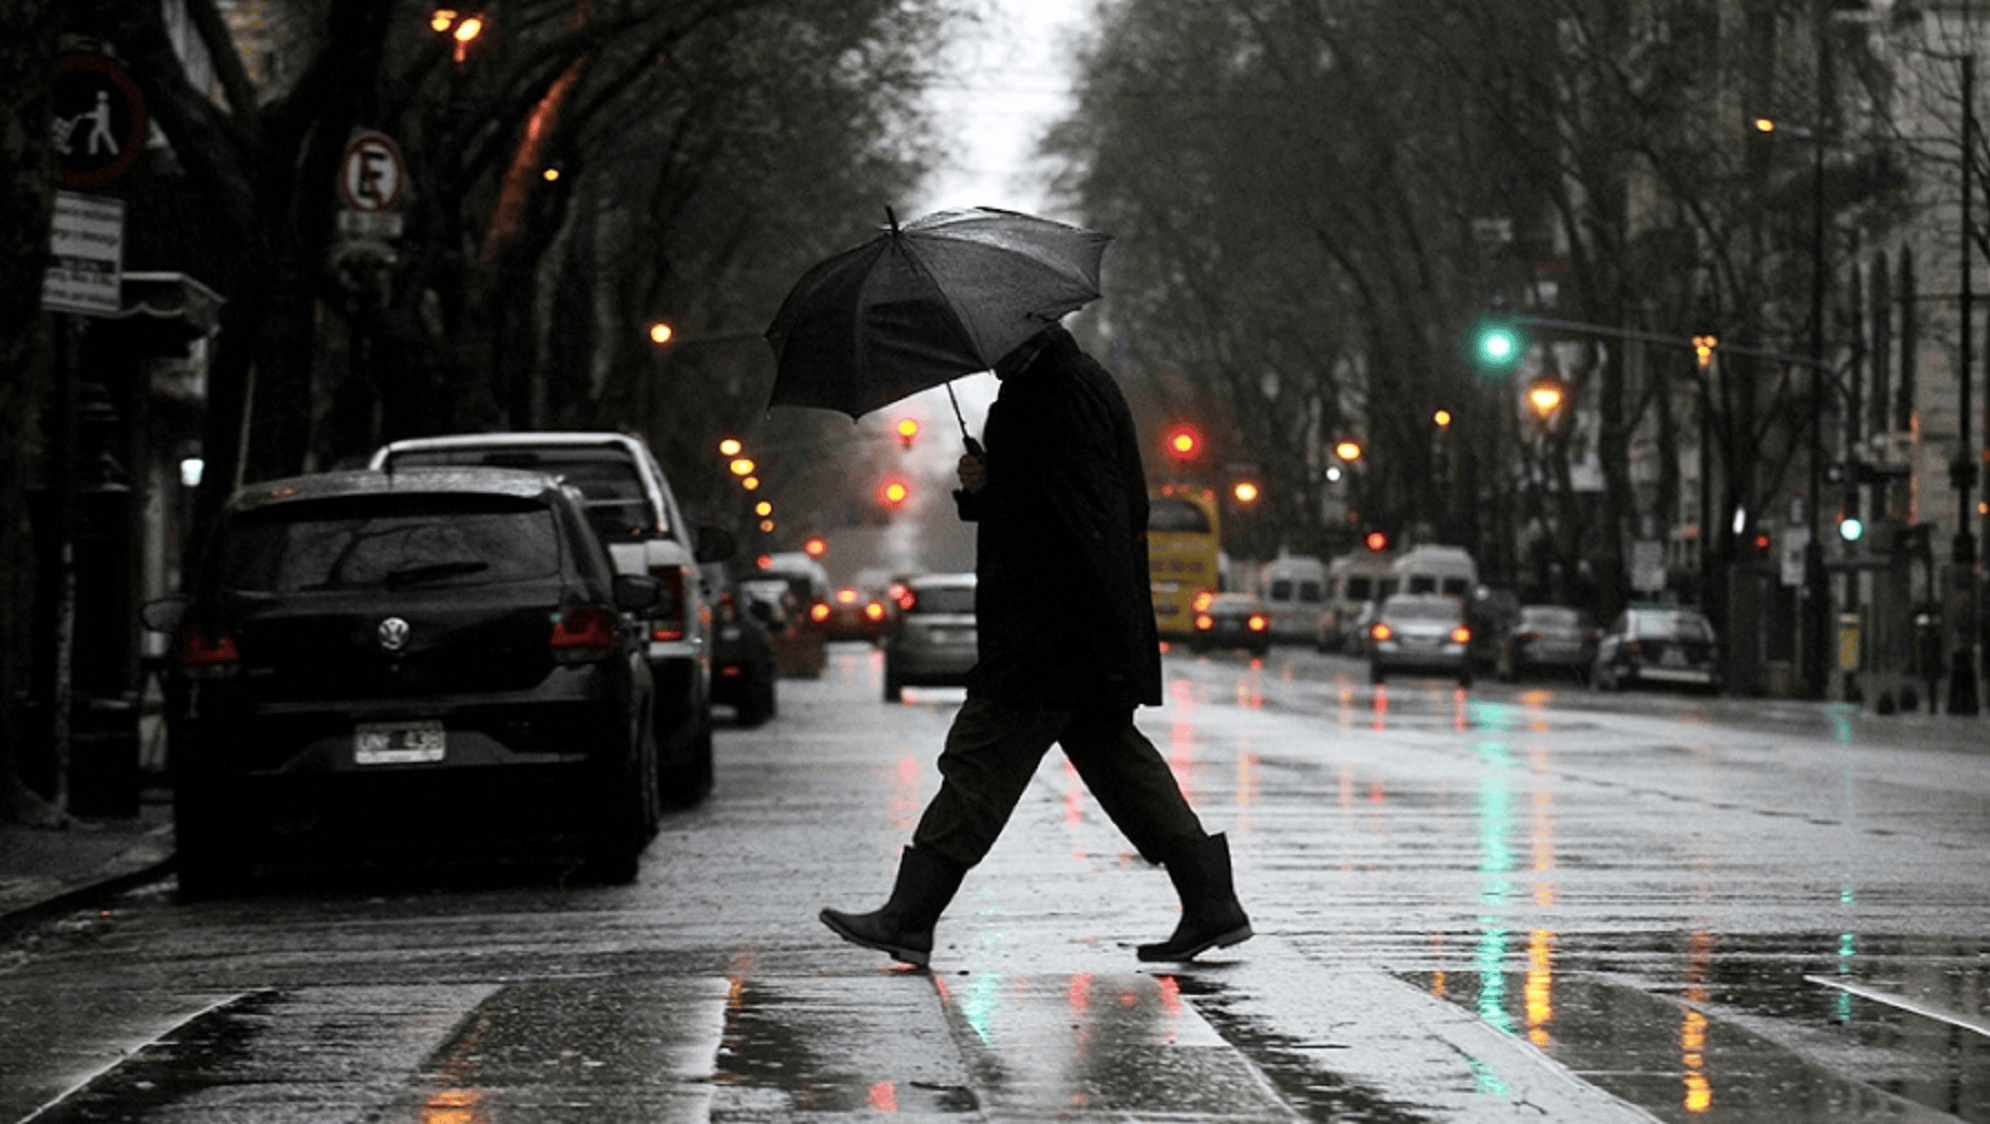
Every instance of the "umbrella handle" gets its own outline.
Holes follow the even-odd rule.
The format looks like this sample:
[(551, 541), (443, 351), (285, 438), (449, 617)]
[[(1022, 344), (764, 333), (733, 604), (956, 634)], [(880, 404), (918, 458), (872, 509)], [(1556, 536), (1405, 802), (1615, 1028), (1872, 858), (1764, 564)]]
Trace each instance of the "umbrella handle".
[(964, 435), (964, 439), (966, 451), (971, 455), (982, 458), (985, 454), (984, 450), (979, 441), (974, 437)]

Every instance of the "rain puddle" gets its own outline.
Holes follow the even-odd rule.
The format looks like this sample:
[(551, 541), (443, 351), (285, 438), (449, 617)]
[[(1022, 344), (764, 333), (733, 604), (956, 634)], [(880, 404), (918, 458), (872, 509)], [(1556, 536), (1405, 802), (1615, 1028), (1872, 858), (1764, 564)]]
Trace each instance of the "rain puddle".
[(1856, 935), (1745, 936), (1694, 933), (1617, 939), (1565, 933), (1550, 957), (1530, 957), (1527, 969), (1429, 971), (1401, 975), (1404, 980), (1476, 1013), (1484, 1022), (1528, 1041), (1585, 1080), (1668, 1121), (1737, 1120), (1818, 1124), (1845, 1121), (1961, 1121), (1990, 1123), (1990, 945), (1980, 940)]

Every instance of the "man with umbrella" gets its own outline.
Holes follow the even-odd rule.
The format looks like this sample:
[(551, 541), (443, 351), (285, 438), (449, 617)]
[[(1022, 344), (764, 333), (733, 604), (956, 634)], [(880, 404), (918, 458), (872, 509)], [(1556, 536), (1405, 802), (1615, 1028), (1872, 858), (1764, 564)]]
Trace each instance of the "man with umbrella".
[[(1169, 939), (1136, 949), (1142, 961), (1179, 961), (1248, 939), (1252, 928), (1234, 892), (1227, 840), (1206, 833), (1160, 754), (1132, 722), (1136, 706), (1163, 701), (1145, 536), (1148, 510), (1145, 476), (1129, 407), (1110, 376), (1055, 319), (1095, 296), (1102, 235), (1005, 212), (978, 211), (936, 216), (920, 222), (951, 221), (948, 215), (986, 216), (1005, 225), (999, 241), (1010, 251), (1029, 242), (1016, 232), (1039, 234), (1068, 258), (1073, 240), (1089, 248), (1090, 293), (1022, 301), (1020, 313), (1004, 313), (998, 331), (966, 325), (965, 337), (1021, 336), (991, 364), (1002, 386), (984, 428), (985, 450), (971, 439), (958, 467), (960, 517), (978, 523), (976, 609), (980, 656), (938, 762), (943, 785), (918, 822), (887, 904), (866, 914), (823, 909), (822, 922), (846, 939), (914, 965), (928, 965), (936, 923), (966, 875), (990, 850), (1051, 744), (1059, 744), (1101, 806), (1143, 857), (1166, 866), (1182, 901), (1182, 918)], [(792, 308), (810, 278), (805, 277), (769, 332), (783, 366), (773, 399), (783, 403)], [(918, 253), (894, 221), (886, 253)], [(930, 356), (931, 347), (880, 346), (873, 337), (869, 354), (911, 351)], [(959, 362), (980, 364), (963, 370), (986, 369), (985, 359), (971, 350)], [(912, 272), (947, 273), (915, 258)]]

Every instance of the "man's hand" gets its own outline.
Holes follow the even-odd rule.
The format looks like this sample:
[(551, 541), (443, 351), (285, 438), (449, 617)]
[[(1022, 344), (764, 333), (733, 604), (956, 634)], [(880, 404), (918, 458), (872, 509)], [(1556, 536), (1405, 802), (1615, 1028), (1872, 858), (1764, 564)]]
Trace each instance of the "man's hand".
[(973, 453), (964, 453), (959, 459), (957, 466), (957, 474), (962, 490), (971, 493), (977, 492), (984, 486), (986, 478), (985, 464), (982, 457)]

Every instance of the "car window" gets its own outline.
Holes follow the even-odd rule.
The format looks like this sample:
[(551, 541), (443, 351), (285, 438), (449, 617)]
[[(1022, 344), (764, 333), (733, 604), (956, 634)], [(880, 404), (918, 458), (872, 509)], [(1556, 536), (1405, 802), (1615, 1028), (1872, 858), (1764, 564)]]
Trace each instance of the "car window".
[(1388, 618), (1399, 620), (1458, 621), (1462, 614), (1456, 605), (1441, 601), (1399, 601), (1385, 605), (1384, 614)]
[(1698, 615), (1685, 613), (1653, 613), (1640, 615), (1638, 635), (1652, 638), (1691, 641), (1712, 641), (1714, 637), (1710, 622)]
[(1208, 534), (1212, 529), (1207, 515), (1200, 507), (1185, 499), (1163, 497), (1151, 500), (1148, 528), (1151, 532)]
[(913, 591), (914, 599), (907, 611), (914, 613), (951, 614), (970, 614), (974, 612), (974, 587), (952, 586), (914, 586)]
[(655, 511), (643, 487), (640, 471), (624, 450), (616, 448), (544, 446), (540, 447), (471, 446), (400, 450), (392, 454), (392, 465), (397, 468), (438, 465), (478, 465), (535, 471), (558, 477), (582, 493), (591, 525), (606, 542), (640, 538), (654, 530), (668, 532), (668, 512)]
[(1298, 599), (1302, 602), (1318, 602), (1322, 600), (1322, 588), (1321, 583), (1314, 581), (1302, 581), (1298, 588)]
[(1371, 579), (1366, 577), (1349, 577), (1346, 582), (1346, 597), (1351, 600), (1370, 600), (1373, 595), (1373, 583)]
[(543, 504), (513, 497), (479, 496), (372, 496), (288, 504), (242, 513), (232, 519), (220, 541), (214, 572), (221, 588), (252, 593), (479, 585), (557, 576), (561, 567), (561, 536), (555, 514)]
[(1275, 600), (1293, 600), (1294, 588), (1294, 583), (1288, 579), (1277, 579), (1270, 584), (1269, 597)]
[(1546, 627), (1572, 629), (1581, 626), (1583, 622), (1577, 610), (1565, 608), (1541, 608), (1527, 610), (1524, 615), (1526, 625), (1533, 627)]

